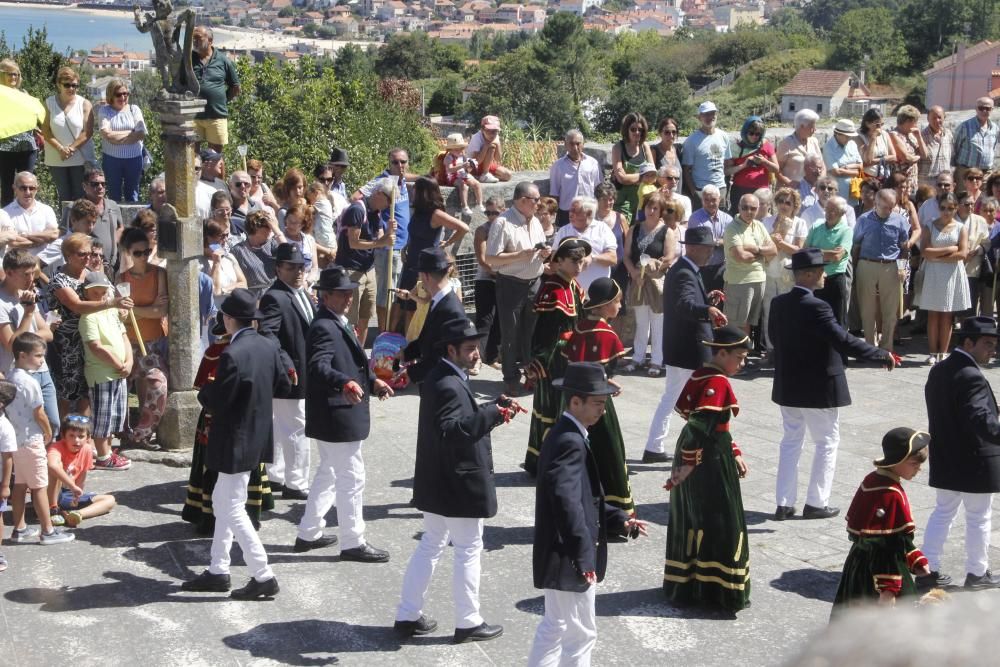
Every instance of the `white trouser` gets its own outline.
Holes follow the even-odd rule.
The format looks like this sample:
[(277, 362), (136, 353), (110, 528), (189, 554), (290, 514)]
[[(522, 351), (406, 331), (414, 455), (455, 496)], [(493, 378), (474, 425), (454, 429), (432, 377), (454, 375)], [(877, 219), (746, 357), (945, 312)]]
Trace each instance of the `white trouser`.
[(668, 365), (665, 368), (665, 387), (651, 423), (646, 445), (646, 451), (657, 453), (664, 453), (672, 415), (676, 404), (688, 380), (694, 372), (692, 369), (681, 368)]
[(960, 505), (964, 505), (966, 522), (965, 546), (966, 550), (966, 572), (975, 576), (982, 576), (988, 569), (988, 551), (990, 542), (992, 493), (966, 493), (942, 489), (937, 489), (936, 505), (928, 520), (924, 536), (923, 553), (927, 557), (931, 571), (940, 571), (943, 549), (951, 527)]
[(268, 479), (272, 482), (283, 485), (287, 488), (304, 491), (308, 489), (308, 478), (310, 463), (310, 441), (305, 435), (305, 399), (273, 399), (272, 407), (273, 413), (274, 461), (267, 466)]
[(320, 538), (326, 525), (325, 517), (336, 500), (338, 524), (340, 531), (340, 546), (341, 550), (356, 548), (364, 544), (363, 495), (365, 484), (365, 470), (361, 450), (364, 441), (342, 442), (330, 442), (317, 440), (320, 461), (310, 490), (304, 513), (299, 525), (298, 538), (310, 541)]
[(548, 589), (544, 591), (545, 609), (543, 618), (537, 629), (528, 660), (528, 667), (556, 666), (588, 667), (591, 663), (591, 654), (597, 639), (595, 608), (596, 585), (591, 585), (586, 592), (578, 593)]
[(455, 627), (459, 629), (476, 628), (484, 622), (479, 612), (480, 559), (483, 546), (482, 536), (484, 520), (473, 518), (453, 518), (424, 512), (424, 532), (404, 575), (400, 602), (396, 616), (397, 621), (415, 621), (421, 617), (430, 581), (438, 561), (450, 539), (454, 550), (453, 578), (452, 585), (455, 610)]
[(215, 527), (211, 550), (211, 562), (209, 570), (212, 574), (230, 574), (230, 552), (234, 536), (240, 547), (251, 576), (259, 582), (265, 581), (274, 577), (273, 571), (269, 567), (264, 547), (247, 514), (245, 506), (248, 495), (247, 488), (250, 477), (250, 471), (235, 474), (219, 473), (212, 495), (213, 511), (215, 518)]
[(640, 365), (645, 361), (647, 344), (651, 344), (651, 365), (658, 367), (663, 365), (662, 341), (663, 323), (663, 313), (653, 313), (649, 306), (633, 306), (633, 310), (635, 322), (635, 329), (633, 345), (633, 362)]
[(807, 489), (806, 504), (819, 508), (826, 507), (830, 499), (839, 443), (839, 408), (801, 408), (780, 406), (784, 433), (780, 445), (780, 455), (777, 472), (776, 491), (777, 506), (794, 507), (797, 499), (798, 465), (807, 429), (815, 445), (815, 450), (809, 484)]

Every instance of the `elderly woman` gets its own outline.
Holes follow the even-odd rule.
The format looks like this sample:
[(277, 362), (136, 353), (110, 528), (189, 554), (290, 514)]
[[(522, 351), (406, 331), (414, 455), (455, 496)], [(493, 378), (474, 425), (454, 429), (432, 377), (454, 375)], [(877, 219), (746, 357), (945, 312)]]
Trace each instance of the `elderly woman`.
[(631, 112), (623, 118), (621, 126), (621, 139), (612, 146), (611, 169), (611, 177), (618, 190), (614, 209), (627, 217), (631, 222), (638, 212), (638, 188), (640, 179), (639, 170), (642, 164), (653, 164), (653, 153), (645, 142), (648, 132), (648, 123), (641, 113)]
[[(782, 187), (774, 194), (776, 213), (765, 217), (762, 221), (778, 251), (776, 256), (766, 262), (765, 269), (766, 276), (763, 299), (762, 322), (768, 323), (770, 303), (773, 298), (789, 291), (795, 283), (792, 272), (786, 268), (785, 261), (790, 259), (792, 255), (803, 247), (809, 230), (804, 220), (798, 216), (801, 200), (798, 190), (790, 187)], [(770, 353), (773, 349), (765, 324), (763, 328), (766, 348)]]
[(851, 277), (850, 254), (853, 243), (853, 230), (847, 225), (847, 214), (850, 208), (845, 198), (835, 195), (827, 201), (825, 208), (825, 219), (811, 227), (805, 242), (805, 247), (819, 248), (823, 252), (825, 279), (824, 287), (815, 291), (815, 295), (830, 305), (837, 321), (842, 326), (847, 326), (848, 305), (851, 297)]
[(262, 161), (255, 159), (249, 159), (247, 162), (247, 171), (250, 176), (252, 184), (248, 196), (262, 207), (268, 207), (276, 214), (280, 206), (271, 189), (265, 182), (265, 166)]
[(94, 129), (94, 117), (92, 103), (84, 97), (77, 94), (80, 84), (79, 74), (72, 67), (64, 66), (59, 68), (56, 78), (57, 93), (46, 99), (46, 115), (43, 131), (46, 138), (44, 159), (55, 184), (61, 201), (75, 200), (84, 197), (83, 182), (85, 165), (95, 161), (93, 150), (92, 137)]
[(835, 179), (839, 196), (850, 202), (852, 198), (850, 194), (850, 183), (853, 178), (858, 176), (863, 166), (862, 157), (854, 140), (858, 135), (853, 122), (846, 119), (841, 119), (835, 124), (832, 135), (823, 148), (822, 152), (827, 175)]
[(862, 156), (863, 170), (866, 176), (873, 178), (880, 183), (886, 181), (891, 173), (892, 167), (897, 161), (897, 156), (891, 139), (888, 132), (884, 128), (884, 120), (881, 111), (874, 107), (868, 109), (863, 115), (857, 141)]
[(231, 196), (225, 191), (216, 191), (212, 196), (210, 200), (210, 217), (207, 219), (225, 226), (227, 230), (227, 234), (225, 238), (225, 249), (230, 252), (233, 247), (245, 239), (245, 235), (233, 229), (232, 220), (233, 209)]
[(966, 310), (970, 307), (969, 287), (965, 272), (965, 260), (969, 251), (968, 230), (956, 218), (959, 201), (954, 193), (945, 193), (938, 198), (940, 217), (929, 225), (923, 227), (920, 239), (920, 249), (923, 260), (923, 278), (918, 297), (920, 307), (929, 313), (927, 322), (929, 354), (927, 362), (930, 366), (942, 360), (949, 350), (954, 314)]
[(968, 237), (968, 252), (965, 262), (965, 270), (969, 283), (970, 305), (970, 316), (977, 316), (980, 306), (990, 302), (992, 291), (992, 274), (988, 285), (981, 283), (980, 278), (983, 263), (990, 246), (990, 226), (983, 217), (973, 212), (975, 201), (966, 191), (956, 193), (958, 207), (955, 218), (960, 223), (966, 228)]
[(245, 277), (243, 286), (250, 290), (256, 298), (260, 297), (276, 278), (276, 266), (273, 256), (278, 244), (271, 227), (272, 223), (268, 211), (255, 211), (248, 216), (245, 225), (248, 237), (232, 248), (232, 255)]
[(683, 192), (682, 171), (682, 144), (676, 142), (679, 135), (679, 125), (675, 119), (668, 117), (660, 120), (657, 125), (657, 133), (660, 138), (659, 142), (649, 145), (653, 155), (653, 164), (660, 170), (667, 167), (674, 167), (679, 175), (676, 183), (673, 184), (676, 192)]
[(127, 83), (122, 79), (113, 77), (106, 87), (105, 99), (106, 104), (99, 107), (97, 119), (102, 141), (102, 166), (106, 176), (108, 197), (115, 201), (123, 203), (135, 203), (139, 201), (139, 184), (141, 178), (146, 127), (140, 107), (129, 103), (130, 94)]
[[(21, 171), (34, 172), (37, 154), (37, 147), (34, 128), (5, 137), (0, 137), (0, 207), (7, 206), (14, 198), (13, 190), (14, 176)], [(7, 58), (0, 61), (0, 84), (11, 90), (5, 92), (7, 97), (18, 99), (26, 109), (32, 108), (36, 117), (36, 127), (41, 127), (45, 117), (45, 107), (36, 99), (20, 90), (23, 81), (20, 68), (14, 60)]]
[(779, 185), (786, 185), (797, 186), (804, 179), (806, 158), (810, 155), (816, 155), (822, 157), (822, 149), (814, 135), (816, 130), (816, 124), (819, 118), (817, 113), (809, 109), (802, 109), (794, 116), (794, 131), (779, 142), (776, 153), (778, 165), (777, 181)]
[(770, 184), (770, 174), (777, 172), (779, 168), (774, 147), (765, 139), (765, 129), (762, 119), (758, 116), (750, 116), (744, 123), (740, 132), (740, 137), (733, 149), (733, 159), (726, 161), (725, 174), (731, 178), (730, 199), (730, 213), (737, 216), (740, 198), (745, 194), (752, 194), (760, 188), (768, 188)]
[(906, 175), (914, 193), (919, 185), (918, 178), (918, 165), (921, 160), (928, 158), (928, 151), (918, 124), (920, 113), (916, 108), (910, 105), (903, 105), (897, 112), (897, 125), (889, 134), (897, 159), (897, 168)]
[(199, 261), (202, 272), (211, 277), (213, 285), (213, 297), (216, 307), (220, 307), (225, 298), (236, 288), (247, 288), (247, 280), (241, 266), (236, 259), (225, 247), (230, 233), (228, 224), (209, 219), (204, 225), (203, 230), (203, 256)]

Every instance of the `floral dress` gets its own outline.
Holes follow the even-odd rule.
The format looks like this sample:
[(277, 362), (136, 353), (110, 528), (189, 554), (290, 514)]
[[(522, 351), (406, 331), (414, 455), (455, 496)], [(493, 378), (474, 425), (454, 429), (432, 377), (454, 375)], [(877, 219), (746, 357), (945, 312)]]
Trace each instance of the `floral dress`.
[(50, 310), (57, 312), (61, 319), (59, 325), (53, 327), (53, 342), (48, 348), (47, 359), (58, 398), (62, 400), (75, 401), (89, 397), (88, 386), (84, 373), (84, 350), (79, 331), (80, 316), (59, 302), (55, 295), (58, 289), (68, 287), (83, 301), (82, 280), (78, 280), (60, 270), (51, 280), (48, 297)]

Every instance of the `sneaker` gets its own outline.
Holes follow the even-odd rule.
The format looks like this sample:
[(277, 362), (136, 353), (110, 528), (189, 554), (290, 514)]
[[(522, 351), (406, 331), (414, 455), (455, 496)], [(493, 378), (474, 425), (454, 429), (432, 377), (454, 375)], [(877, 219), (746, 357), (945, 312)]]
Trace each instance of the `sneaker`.
[(462, 209), (461, 214), (463, 217), (467, 217), (470, 218), (474, 215), (472, 209), (467, 206)]
[(53, 528), (52, 532), (45, 534), (44, 532), (40, 537), (40, 544), (45, 545), (57, 544), (72, 541), (76, 538), (73, 533), (67, 531), (63, 528)]
[(649, 377), (657, 378), (661, 376), (663, 372), (661, 367), (657, 366), (650, 366), (647, 373)]
[(64, 520), (64, 524), (69, 526), (71, 528), (76, 528), (83, 522), (83, 518), (79, 511), (70, 511), (66, 513)]
[(476, 210), (481, 213), (485, 213), (485, 209), (484, 204), (480, 203), (476, 206)]
[(61, 511), (57, 508), (50, 508), (50, 521), (53, 526), (64, 526), (66, 522), (65, 518)]
[(952, 585), (953, 581), (952, 577), (946, 574), (941, 573), (938, 571), (931, 571), (930, 574), (915, 577), (915, 584), (919, 590), (929, 590), (933, 588), (944, 588)]
[(1000, 575), (994, 575), (989, 569), (982, 575), (978, 576), (968, 573), (964, 584), (964, 588), (974, 590), (982, 590), (992, 588), (1000, 588)]
[(499, 179), (492, 174), (487, 172), (480, 177), (479, 180), (481, 183), (485, 183), (489, 184), (498, 183)]
[(125, 457), (116, 452), (113, 452), (108, 459), (104, 461), (100, 461), (95, 458), (94, 463), (94, 470), (128, 470), (131, 466), (131, 461)]
[(928, 365), (935, 365), (937, 361), (937, 356), (933, 354), (927, 356), (926, 363)]
[(29, 539), (37, 537), (40, 533), (40, 528), (37, 526), (26, 526), (26, 528), (21, 530), (13, 529), (8, 540), (11, 543), (26, 543)]

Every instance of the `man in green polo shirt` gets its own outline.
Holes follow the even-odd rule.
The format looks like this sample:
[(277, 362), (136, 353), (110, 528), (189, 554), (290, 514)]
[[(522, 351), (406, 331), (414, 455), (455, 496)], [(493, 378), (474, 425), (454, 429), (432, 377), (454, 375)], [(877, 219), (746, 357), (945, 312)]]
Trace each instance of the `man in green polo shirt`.
[(195, 74), (200, 84), (199, 96), (207, 101), (206, 109), (195, 117), (195, 128), (200, 141), (206, 141), (213, 150), (220, 152), (228, 142), (228, 101), (234, 99), (240, 92), (238, 75), (234, 64), (222, 53), (213, 48), (213, 33), (210, 27), (198, 26), (193, 31), (193, 43), (192, 62)]
[(766, 277), (764, 265), (777, 255), (777, 249), (763, 224), (754, 218), (760, 205), (757, 197), (747, 193), (739, 200), (739, 214), (726, 227), (723, 237), (725, 255), (724, 290), (726, 298), (724, 312), (730, 324), (739, 327), (749, 334), (752, 326), (758, 323), (761, 315)]
[(849, 208), (845, 198), (834, 196), (828, 200), (824, 209), (825, 219), (814, 224), (807, 237), (805, 247), (817, 248), (823, 251), (825, 282), (824, 287), (814, 291), (815, 296), (829, 304), (832, 308), (839, 326), (845, 327), (851, 288), (849, 271), (850, 251), (853, 241), (853, 230), (848, 226), (846, 214)]

